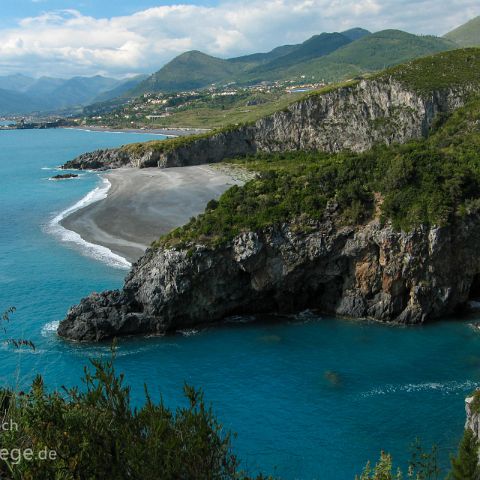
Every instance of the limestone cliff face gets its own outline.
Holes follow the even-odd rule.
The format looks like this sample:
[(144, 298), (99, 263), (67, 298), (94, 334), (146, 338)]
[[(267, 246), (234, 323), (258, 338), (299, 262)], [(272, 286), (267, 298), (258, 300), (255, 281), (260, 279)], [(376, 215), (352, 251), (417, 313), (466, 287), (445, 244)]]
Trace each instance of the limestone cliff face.
[(132, 269), (122, 290), (90, 295), (70, 310), (57, 331), (61, 336), (80, 341), (98, 341), (115, 336), (134, 334), (160, 334), (193, 325), (204, 325), (232, 315), (268, 312), (292, 312), (310, 307), (324, 313), (357, 318), (365, 317), (381, 321), (415, 324), (451, 313), (465, 304), (480, 273), (480, 259), (476, 251), (480, 240), (480, 217), (471, 216), (452, 226), (441, 228), (419, 228), (409, 233), (395, 232), (390, 225), (383, 226), (375, 220), (367, 224), (353, 227), (338, 226), (331, 208), (323, 222), (309, 225), (309, 233), (305, 233), (293, 223), (257, 232), (244, 232), (223, 248), (211, 249), (199, 244), (183, 250), (163, 249), (150, 249)]
[(472, 430), (477, 440), (480, 440), (480, 414), (473, 406), (475, 398), (474, 395), (470, 397), (466, 398), (465, 402), (466, 418), (465, 429), (469, 429)]
[(161, 152), (147, 149), (140, 154), (128, 154), (122, 149), (103, 150), (83, 155), (66, 164), (65, 168), (93, 169), (105, 167), (114, 168), (123, 165), (139, 167), (168, 167), (220, 162), (224, 159), (260, 152), (299, 150), (319, 150), (327, 152), (336, 152), (347, 149), (358, 152), (367, 150), (377, 143), (403, 143), (426, 136), (437, 114), (450, 112), (464, 104), (466, 89), (452, 89), (439, 91), (427, 96), (411, 91), (395, 80), (372, 80), (363, 80), (354, 85), (343, 87), (321, 95), (313, 95), (293, 104), (284, 110), (258, 120), (254, 125), (244, 126), (193, 141), (168, 152)]

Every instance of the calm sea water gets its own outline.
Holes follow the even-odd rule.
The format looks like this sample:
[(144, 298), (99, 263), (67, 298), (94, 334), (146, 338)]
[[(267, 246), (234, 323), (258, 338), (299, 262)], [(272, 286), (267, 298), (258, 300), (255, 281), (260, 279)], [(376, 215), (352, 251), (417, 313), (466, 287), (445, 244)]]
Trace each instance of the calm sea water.
[[(471, 328), (468, 321), (447, 321), (419, 328), (399, 328), (323, 318), (305, 312), (295, 317), (264, 319), (258, 323), (245, 322), (196, 332), (187, 332), (161, 339), (139, 339), (120, 342), (117, 365), (133, 388), (133, 398), (136, 403), (143, 401), (143, 384), (147, 383), (153, 397), (163, 396), (167, 404), (174, 405), (184, 401), (181, 393), (183, 382), (201, 387), (226, 427), (238, 433), (236, 448), (247, 469), (277, 474), (286, 479), (311, 479), (334, 480), (352, 479), (368, 459), (376, 459), (381, 448), (392, 452), (398, 462), (403, 463), (408, 459), (408, 447), (418, 435), (425, 445), (438, 444), (443, 466), (448, 465), (448, 454), (456, 445), (461, 435), (464, 421), (464, 396), (480, 384), (480, 335)], [(62, 240), (73, 239), (50, 223), (54, 218), (97, 187), (96, 196), (102, 196), (101, 182), (95, 174), (86, 174), (74, 180), (59, 182), (47, 180), (56, 170), (48, 170), (84, 151), (147, 139), (149, 135), (115, 134), (69, 130), (0, 132), (0, 310), (14, 304), (18, 309), (9, 326), (8, 336), (25, 336), (35, 342), (37, 351), (17, 351), (4, 345), (0, 349), (0, 376), (3, 383), (24, 388), (36, 373), (42, 373), (51, 387), (77, 384), (88, 358), (109, 356), (108, 347), (73, 345), (56, 338), (54, 327), (69, 307), (91, 291), (120, 287), (126, 271), (112, 257), (96, 252), (101, 261), (90, 258), (88, 246)]]

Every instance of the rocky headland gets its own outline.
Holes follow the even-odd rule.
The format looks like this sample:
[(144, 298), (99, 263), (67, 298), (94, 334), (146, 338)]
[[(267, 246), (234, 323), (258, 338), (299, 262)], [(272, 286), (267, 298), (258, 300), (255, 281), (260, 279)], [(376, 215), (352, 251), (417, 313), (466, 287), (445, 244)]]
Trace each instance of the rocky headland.
[(451, 313), (465, 305), (471, 295), (479, 291), (480, 258), (476, 250), (480, 237), (480, 219), (476, 216), (466, 219), (460, 224), (444, 228), (419, 228), (407, 233), (395, 231), (390, 225), (381, 225), (377, 219), (362, 226), (337, 226), (334, 212), (326, 215), (324, 221), (312, 226), (313, 233), (303, 233), (293, 224), (269, 228), (259, 232), (244, 232), (224, 247), (213, 249), (198, 245), (191, 249), (152, 248), (134, 265), (122, 290), (95, 294), (82, 300), (78, 306), (72, 308), (58, 330), (60, 336), (85, 341), (98, 341), (116, 336), (132, 334), (160, 334), (194, 325), (205, 325), (232, 315), (272, 312), (293, 312), (308, 308), (335, 315), (414, 324)]
[[(311, 96), (255, 123), (176, 142), (155, 142), (86, 154), (68, 163), (65, 168), (112, 168), (124, 165), (139, 167), (166, 167), (218, 162), (227, 158), (274, 152), (367, 152), (379, 143), (393, 148), (379, 153), (378, 165), (374, 156), (342, 157), (333, 157), (332, 169), (323, 174), (294, 173), (300, 178), (299, 184), (290, 184), (288, 175), (279, 178), (275, 172), (266, 172), (264, 184), (277, 185), (279, 191), (261, 190), (262, 178), (252, 188), (253, 194), (230, 205), (241, 213), (245, 201), (262, 207), (279, 204), (297, 188), (288, 208), (293, 213), (252, 230), (239, 212), (239, 232), (217, 244), (201, 233), (178, 243), (158, 242), (134, 265), (122, 289), (90, 295), (70, 310), (57, 331), (62, 337), (82, 341), (99, 341), (120, 335), (161, 334), (190, 326), (220, 321), (228, 316), (269, 312), (295, 312), (308, 307), (332, 315), (414, 325), (461, 310), (470, 299), (480, 295), (480, 219), (476, 180), (478, 157), (469, 147), (476, 143), (480, 112), (478, 104), (456, 117), (452, 114), (468, 103), (479, 88), (463, 71), (468, 81), (447, 81), (437, 72), (438, 88), (421, 89), (391, 75), (365, 80)], [(449, 67), (453, 57), (446, 53), (438, 65), (420, 59), (422, 76), (431, 65), (455, 79), (459, 69)], [(394, 146), (418, 139), (426, 139), (452, 115), (453, 121), (432, 142), (422, 141), (405, 150)], [(212, 232), (213, 219), (207, 216), (197, 232)], [(403, 208), (411, 218), (409, 226), (401, 229)], [(357, 212), (355, 220), (345, 221), (345, 208)], [(368, 216), (360, 213), (367, 209), (375, 196), (375, 204)], [(474, 170), (461, 170), (466, 157)], [(477, 50), (473, 63), (480, 70), (480, 57)], [(316, 199), (331, 194), (326, 206)], [(361, 178), (363, 163), (372, 171)], [(297, 201), (306, 205), (304, 213), (295, 207)], [(440, 173), (447, 161), (452, 161), (452, 168)], [(369, 186), (371, 175), (379, 178)], [(305, 160), (306, 173), (312, 164)], [(336, 188), (324, 183), (328, 178)], [(337, 167), (342, 163), (351, 167)]]
[(438, 90), (427, 95), (420, 93), (391, 77), (381, 79), (363, 80), (320, 94), (312, 94), (282, 110), (250, 124), (225, 129), (212, 134), (193, 136), (180, 142), (149, 142), (136, 146), (128, 146), (115, 149), (100, 150), (84, 154), (66, 163), (63, 168), (70, 169), (87, 169), (116, 168), (127, 165), (140, 168), (153, 167), (177, 167), (219, 162), (227, 158), (241, 157), (261, 152), (300, 151), (318, 150), (331, 153), (347, 150), (360, 152), (368, 150), (378, 143), (389, 145), (426, 137), (439, 114), (448, 114), (463, 105), (468, 94), (472, 89), (471, 85)]

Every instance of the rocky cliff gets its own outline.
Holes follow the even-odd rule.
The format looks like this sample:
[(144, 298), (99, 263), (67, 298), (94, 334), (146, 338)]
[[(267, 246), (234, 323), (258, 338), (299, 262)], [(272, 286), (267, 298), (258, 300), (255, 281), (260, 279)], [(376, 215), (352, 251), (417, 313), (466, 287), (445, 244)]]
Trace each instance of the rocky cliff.
[(313, 94), (283, 110), (261, 119), (253, 125), (246, 125), (197, 138), (191, 138), (168, 150), (154, 142), (136, 150), (125, 148), (99, 151), (83, 155), (67, 163), (63, 168), (95, 169), (107, 167), (114, 168), (124, 165), (139, 167), (171, 167), (220, 162), (225, 159), (261, 152), (308, 150), (321, 150), (327, 152), (337, 152), (347, 149), (357, 152), (368, 150), (376, 143), (402, 143), (427, 136), (434, 120), (439, 113), (448, 113), (463, 105), (469, 87), (442, 89), (429, 94), (421, 94), (391, 78), (368, 79), (321, 94)]
[(477, 247), (480, 241), (480, 216), (470, 215), (446, 228), (420, 227), (408, 233), (399, 232), (375, 219), (364, 225), (340, 226), (336, 220), (335, 205), (330, 204), (321, 222), (299, 227), (295, 222), (254, 232), (244, 232), (222, 248), (211, 249), (197, 244), (178, 250), (166, 248), (150, 249), (132, 269), (122, 290), (90, 295), (70, 310), (57, 331), (62, 337), (82, 341), (98, 341), (115, 336), (143, 333), (160, 334), (193, 325), (203, 325), (231, 315), (271, 312), (290, 312), (311, 307), (325, 313), (357, 318), (362, 317), (383, 321), (413, 324), (448, 314), (463, 306), (478, 286), (480, 263)]
[[(480, 294), (480, 201), (480, 165), (478, 159), (480, 104), (477, 100), (455, 114), (427, 140), (403, 149), (376, 150), (377, 155), (340, 155), (328, 161), (322, 158), (316, 166), (303, 154), (293, 156), (275, 171), (265, 167), (264, 175), (239, 190), (231, 189), (225, 200), (194, 222), (173, 249), (162, 245), (150, 249), (132, 268), (122, 290), (90, 295), (70, 310), (57, 331), (61, 336), (79, 341), (96, 341), (129, 334), (161, 334), (194, 325), (203, 325), (235, 315), (269, 312), (294, 312), (308, 307), (327, 314), (407, 324), (416, 324), (452, 313)], [(427, 137), (436, 121), (464, 105), (474, 87), (479, 92), (480, 54), (468, 50), (406, 64), (395, 75), (385, 74), (308, 97), (254, 123), (198, 137), (136, 145), (88, 154), (66, 165), (70, 168), (98, 168), (125, 165), (140, 167), (166, 167), (218, 162), (226, 158), (262, 152), (294, 151), (365, 152), (378, 143), (389, 145)], [(390, 219), (396, 226), (405, 225), (404, 231), (393, 228)], [(231, 227), (232, 235), (222, 235)]]
[(478, 390), (475, 394), (465, 399), (466, 421), (465, 425), (465, 429), (469, 429), (472, 430), (476, 438), (480, 441), (480, 413), (476, 407), (478, 406)]

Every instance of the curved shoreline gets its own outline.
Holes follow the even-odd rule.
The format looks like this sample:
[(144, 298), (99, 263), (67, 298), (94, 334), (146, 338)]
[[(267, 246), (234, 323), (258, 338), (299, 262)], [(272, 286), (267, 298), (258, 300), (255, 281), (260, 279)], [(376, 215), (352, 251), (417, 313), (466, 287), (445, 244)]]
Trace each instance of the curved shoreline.
[(61, 228), (79, 237), (83, 243), (96, 248), (97, 254), (101, 248), (106, 259), (108, 251), (111, 255), (108, 260), (116, 259), (116, 263), (122, 263), (119, 259), (123, 260), (124, 268), (140, 258), (151, 243), (165, 233), (188, 222), (191, 217), (203, 212), (208, 201), (219, 196), (234, 184), (244, 183), (240, 179), (234, 178), (227, 172), (204, 165), (200, 166), (162, 169), (155, 168), (139, 169), (125, 167), (108, 172), (101, 177), (112, 186), (107, 189), (97, 189), (90, 193), (96, 200), (85, 202), (85, 198), (55, 218)]
[(106, 198), (111, 187), (111, 183), (105, 178), (98, 176), (101, 178), (103, 185), (97, 185), (93, 190), (89, 192), (76, 203), (57, 214), (48, 224), (46, 228), (48, 233), (52, 234), (61, 242), (73, 243), (80, 251), (84, 255), (107, 264), (115, 268), (128, 269), (131, 267), (131, 263), (124, 257), (115, 253), (105, 246), (92, 242), (87, 241), (79, 233), (67, 228), (63, 224), (63, 220), (74, 213), (102, 200)]

